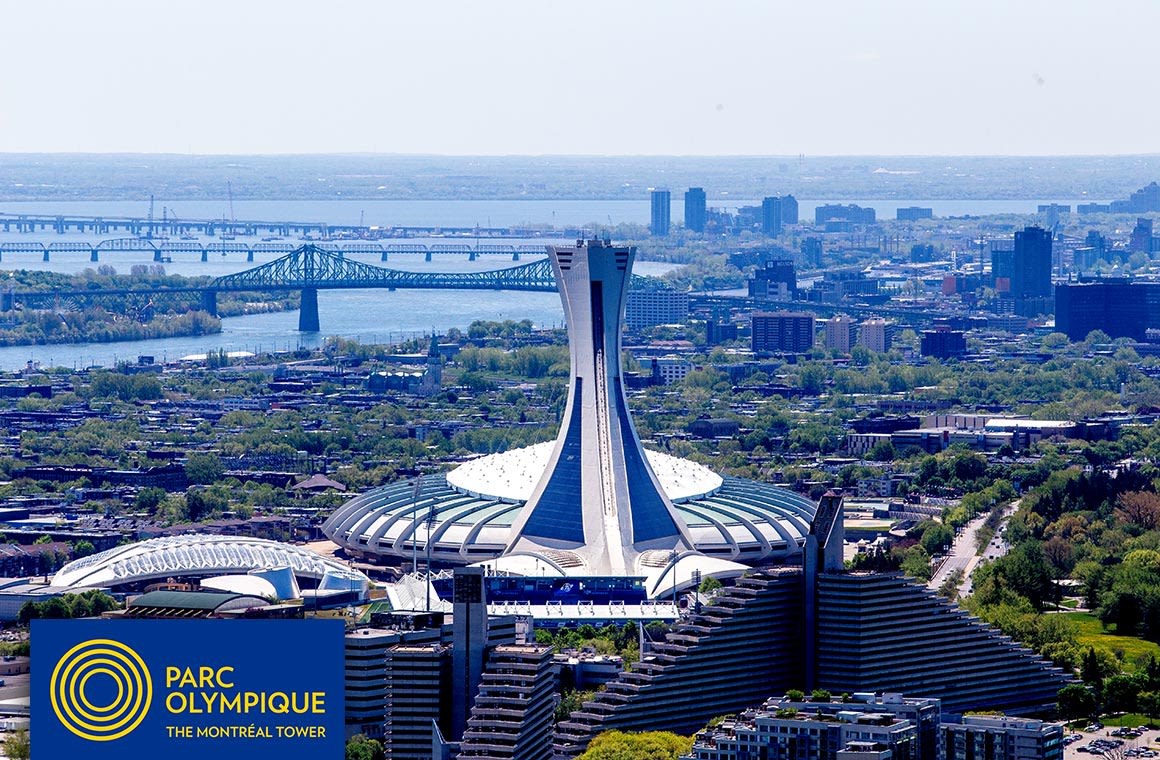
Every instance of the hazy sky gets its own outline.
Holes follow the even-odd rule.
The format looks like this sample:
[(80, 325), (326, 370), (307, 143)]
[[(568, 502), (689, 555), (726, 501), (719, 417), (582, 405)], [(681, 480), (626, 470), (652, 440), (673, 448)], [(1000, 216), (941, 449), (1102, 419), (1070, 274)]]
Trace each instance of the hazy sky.
[(386, 0), (5, 0), (3, 42), (5, 73), (0, 79), (0, 151), (120, 151), (202, 153), (367, 152), (465, 154), (1076, 154), (1160, 152), (1160, 90), (1156, 46), (1160, 0), (914, 0), (882, 1), (614, 0), (530, 1)]

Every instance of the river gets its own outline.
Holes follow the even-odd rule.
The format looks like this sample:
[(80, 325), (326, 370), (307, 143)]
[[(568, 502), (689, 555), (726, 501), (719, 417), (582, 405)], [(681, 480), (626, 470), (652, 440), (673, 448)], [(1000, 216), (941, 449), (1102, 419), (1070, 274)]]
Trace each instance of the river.
[[(529, 319), (538, 326), (562, 325), (562, 312), (557, 294), (478, 291), (338, 290), (318, 293), (322, 333), (305, 334), (297, 332), (297, 311), (227, 318), (219, 335), (96, 344), (0, 347), (0, 370), (15, 370), (32, 363), (63, 367), (108, 366), (146, 354), (165, 361), (218, 350), (255, 352), (319, 346), (326, 336), (336, 335), (366, 342), (383, 342), (455, 327), (464, 328), (477, 319)], [(538, 200), (488, 201), (459, 200), (233, 201), (233, 217), (238, 219), (316, 221), (387, 226), (471, 226), (647, 224), (650, 211), (648, 199), (638, 201)], [(851, 202), (876, 208), (881, 219), (893, 218), (898, 206), (932, 206), (936, 215), (1034, 213), (1039, 200), (856, 200), (834, 201), (798, 201), (802, 219), (810, 218), (817, 204)], [(4, 213), (145, 217), (149, 210), (147, 201), (70, 201), (66, 202), (10, 202), (0, 204)], [(189, 253), (163, 265), (170, 274), (220, 276), (264, 263), (261, 255), (251, 264), (240, 253), (214, 257), (206, 263)], [(393, 255), (387, 267), (436, 271), (498, 268), (513, 265), (499, 256), (485, 256), (474, 262), (447, 255), (429, 263), (417, 256)], [(19, 268), (74, 273), (93, 266), (85, 254), (63, 253), (44, 263), (37, 254), (8, 253), (0, 265), (0, 270)], [(155, 218), (230, 218), (229, 201), (191, 201), (169, 202), (158, 199), (154, 204)], [(80, 240), (91, 242), (99, 238), (78, 234), (0, 232), (0, 240), (50, 242)], [(126, 274), (134, 264), (153, 264), (151, 254), (144, 252), (107, 253), (103, 262)], [(639, 262), (637, 273), (659, 275), (674, 265), (657, 262)], [(711, 199), (709, 205), (731, 207), (757, 204), (761, 201)], [(674, 192), (672, 219), (676, 222), (683, 220), (683, 200)], [(552, 240), (543, 239), (506, 241), (515, 244), (544, 244)], [(373, 254), (351, 257), (382, 266)]]

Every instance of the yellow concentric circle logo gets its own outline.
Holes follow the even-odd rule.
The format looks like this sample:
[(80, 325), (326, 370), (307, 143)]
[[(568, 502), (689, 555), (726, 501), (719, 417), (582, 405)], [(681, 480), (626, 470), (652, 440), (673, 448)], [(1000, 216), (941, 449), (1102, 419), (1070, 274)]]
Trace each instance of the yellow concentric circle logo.
[[(112, 741), (129, 734), (139, 725), (148, 713), (152, 700), (152, 684), (149, 672), (140, 656), (131, 648), (110, 639), (91, 639), (75, 646), (61, 657), (52, 674), (50, 685), (53, 710), (60, 722), (74, 734), (90, 741)], [(105, 696), (98, 700), (104, 704), (94, 704), (89, 695), (115, 691), (116, 695), (110, 703)], [(115, 689), (107, 689), (107, 679), (111, 679)], [(106, 686), (100, 689), (95, 685), (106, 679)]]

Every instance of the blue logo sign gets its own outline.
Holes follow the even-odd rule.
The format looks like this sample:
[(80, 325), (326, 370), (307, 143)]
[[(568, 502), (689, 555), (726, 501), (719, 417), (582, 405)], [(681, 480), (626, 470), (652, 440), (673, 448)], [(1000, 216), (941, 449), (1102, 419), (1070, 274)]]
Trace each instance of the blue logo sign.
[(99, 759), (162, 755), (168, 760), (200, 759), (210, 756), (287, 760), (342, 756), (344, 740), (344, 622), (335, 620), (33, 620), (32, 639), (35, 643), (31, 708), (36, 724), (34, 758), (81, 757)]

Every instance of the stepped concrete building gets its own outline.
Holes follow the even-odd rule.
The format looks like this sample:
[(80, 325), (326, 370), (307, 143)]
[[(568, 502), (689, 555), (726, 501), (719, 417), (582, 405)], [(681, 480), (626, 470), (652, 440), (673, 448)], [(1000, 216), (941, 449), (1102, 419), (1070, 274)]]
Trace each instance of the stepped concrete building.
[(394, 556), (402, 561), (419, 554), (447, 564), (484, 564), (496, 572), (529, 576), (644, 576), (650, 598), (691, 585), (697, 577), (737, 578), (751, 565), (799, 556), (816, 507), (810, 500), (776, 486), (720, 476), (699, 464), (643, 449), (629, 413), (621, 368), (621, 332), (635, 249), (593, 240), (548, 248), (568, 323), (571, 369), (567, 405), (556, 441), (476, 459), (443, 476), (393, 484), (353, 499), (333, 514), (322, 527), (328, 537), (354, 554)]
[(557, 676), (550, 647), (533, 645), (503, 645), (495, 648), (489, 655), (458, 754), (459, 758), (486, 758), (490, 760), (548, 760), (551, 756), (551, 737)]

